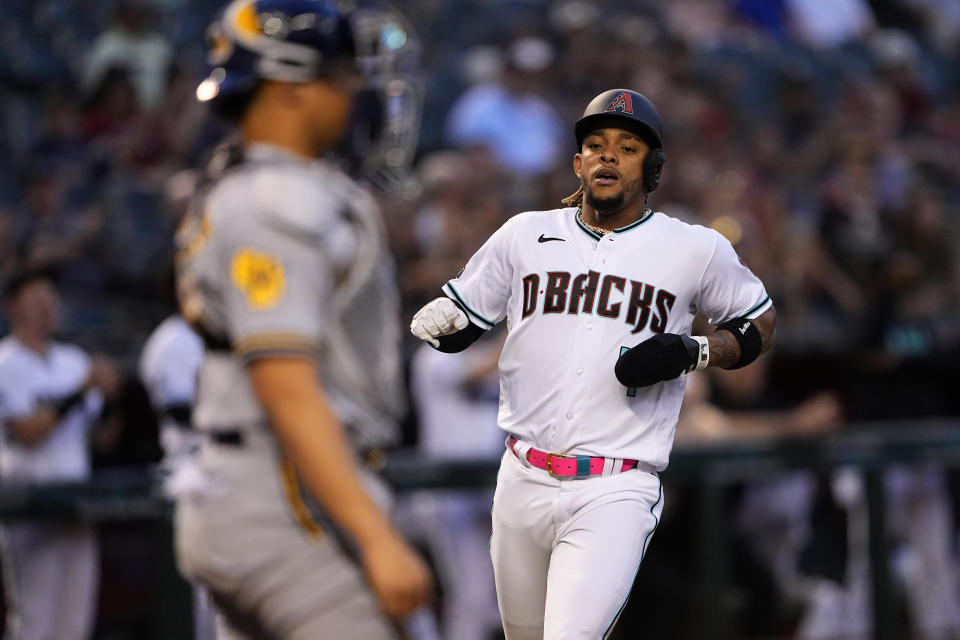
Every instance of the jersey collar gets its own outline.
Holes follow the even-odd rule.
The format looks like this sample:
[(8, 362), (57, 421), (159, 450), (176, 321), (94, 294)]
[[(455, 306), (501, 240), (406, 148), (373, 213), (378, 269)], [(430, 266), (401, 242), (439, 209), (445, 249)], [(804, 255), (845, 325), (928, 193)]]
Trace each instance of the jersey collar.
[[(641, 218), (634, 222), (619, 228), (612, 230), (612, 233), (621, 234), (636, 228), (648, 221), (653, 217), (653, 209), (647, 208)], [(595, 232), (588, 227), (581, 221), (580, 216), (581, 209), (577, 208), (574, 214), (574, 219), (577, 225), (582, 231), (595, 240), (600, 240), (603, 236)]]
[(255, 142), (244, 145), (244, 159), (255, 162), (271, 164), (276, 163), (291, 163), (309, 166), (318, 166), (326, 168), (331, 166), (330, 161), (322, 157), (310, 158), (294, 153), (285, 147), (263, 142)]
[(258, 161), (271, 161), (284, 160), (303, 161), (308, 159), (304, 158), (281, 146), (262, 142), (256, 142), (245, 145), (244, 150), (244, 154), (246, 158)]

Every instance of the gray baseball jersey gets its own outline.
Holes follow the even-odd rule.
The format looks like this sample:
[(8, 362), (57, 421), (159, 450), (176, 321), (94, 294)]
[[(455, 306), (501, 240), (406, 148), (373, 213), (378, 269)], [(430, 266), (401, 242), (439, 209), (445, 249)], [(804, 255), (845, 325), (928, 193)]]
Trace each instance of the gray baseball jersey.
[(304, 160), (272, 147), (257, 144), (248, 149), (245, 163), (231, 170), (208, 192), (201, 215), (190, 219), (180, 233), (184, 262), (179, 281), (186, 319), (231, 344), (232, 353), (217, 352), (206, 357), (200, 371), (194, 423), (201, 430), (263, 428), (267, 420), (254, 395), (244, 366), (248, 360), (289, 352), (317, 358), (326, 395), (358, 448), (385, 446), (396, 440), (396, 419), (404, 407), (399, 356), (398, 297), (376, 206), (371, 196), (335, 168), (320, 160)]
[(289, 354), (315, 359), (326, 397), (358, 450), (391, 444), (397, 436), (396, 418), (403, 407), (399, 357), (398, 297), (374, 199), (340, 171), (324, 161), (304, 159), (272, 146), (254, 145), (246, 149), (242, 162), (223, 171), (179, 233), (178, 289), (185, 317), (206, 335), (209, 347), (200, 366), (193, 425), (204, 432), (241, 432), (232, 442), (208, 437), (200, 451), (201, 468), (213, 479), (214, 489), (207, 495), (186, 496), (177, 502), (177, 560), (185, 575), (207, 586), (221, 615), (218, 638), (279, 637), (298, 640), (322, 637), (348, 637), (376, 640), (394, 637), (394, 631), (380, 611), (361, 571), (301, 486), (291, 464), (284, 457), (250, 382), (246, 365), (251, 360)]

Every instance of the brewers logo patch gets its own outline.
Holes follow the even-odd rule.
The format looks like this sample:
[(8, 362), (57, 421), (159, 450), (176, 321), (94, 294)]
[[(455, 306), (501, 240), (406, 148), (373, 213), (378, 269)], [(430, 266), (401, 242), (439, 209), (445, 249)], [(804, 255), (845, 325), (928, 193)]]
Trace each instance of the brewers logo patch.
[(269, 254), (248, 248), (242, 248), (235, 252), (231, 261), (230, 274), (233, 285), (245, 295), (248, 307), (255, 310), (262, 310), (274, 307), (284, 295), (286, 285), (284, 270), (279, 259)]

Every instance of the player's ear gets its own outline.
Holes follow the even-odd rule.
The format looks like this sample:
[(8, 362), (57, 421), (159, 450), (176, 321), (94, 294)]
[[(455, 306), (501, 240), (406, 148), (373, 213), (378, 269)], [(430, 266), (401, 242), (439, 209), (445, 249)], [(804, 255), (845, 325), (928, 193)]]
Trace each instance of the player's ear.
[(578, 178), (581, 176), (582, 160), (582, 153), (576, 153), (573, 159), (573, 167), (574, 171)]

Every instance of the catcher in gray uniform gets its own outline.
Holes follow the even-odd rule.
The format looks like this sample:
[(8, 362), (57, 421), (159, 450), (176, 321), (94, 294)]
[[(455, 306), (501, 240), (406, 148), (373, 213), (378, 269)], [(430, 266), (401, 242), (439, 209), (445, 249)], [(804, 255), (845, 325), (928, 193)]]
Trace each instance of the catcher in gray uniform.
[(368, 9), (341, 14), (329, 0), (235, 0), (212, 27), (211, 73), (196, 91), (218, 113), (237, 122), (240, 135), (214, 153), (178, 238), (178, 292), (184, 316), (204, 338), (206, 350), (200, 372), (192, 423), (207, 435), (199, 453), (202, 466), (215, 482), (209, 492), (178, 501), (176, 518), (177, 558), (183, 573), (208, 587), (217, 610), (218, 638), (313, 640), (319, 638), (384, 639), (398, 637), (396, 621), (430, 600), (432, 583), (427, 567), (394, 529), (386, 514), (388, 494), (360, 461), (365, 453), (393, 443), (403, 400), (399, 361), (398, 300), (380, 221), (373, 199), (332, 162), (318, 158), (344, 137), (360, 91), (376, 97), (384, 87), (394, 103), (379, 124), (390, 135), (364, 147), (364, 158), (398, 157), (393, 145), (410, 126), (402, 104), (412, 101), (412, 86), (396, 74), (385, 75), (412, 41), (399, 14)]

